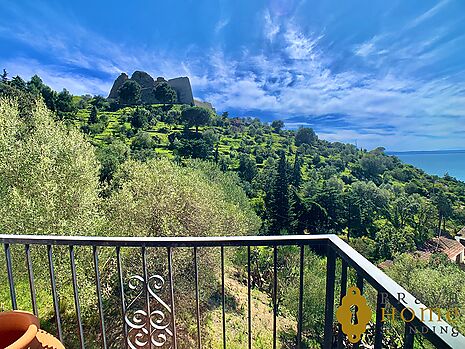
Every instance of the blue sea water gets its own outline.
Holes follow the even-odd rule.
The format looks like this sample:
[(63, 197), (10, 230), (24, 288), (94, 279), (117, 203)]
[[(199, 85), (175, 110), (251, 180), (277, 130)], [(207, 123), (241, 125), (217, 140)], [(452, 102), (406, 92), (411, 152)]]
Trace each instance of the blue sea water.
[(424, 170), (427, 173), (434, 175), (442, 176), (446, 173), (462, 181), (465, 181), (465, 150), (451, 150), (449, 151), (420, 151), (398, 152), (389, 152), (390, 155), (395, 155), (402, 161)]

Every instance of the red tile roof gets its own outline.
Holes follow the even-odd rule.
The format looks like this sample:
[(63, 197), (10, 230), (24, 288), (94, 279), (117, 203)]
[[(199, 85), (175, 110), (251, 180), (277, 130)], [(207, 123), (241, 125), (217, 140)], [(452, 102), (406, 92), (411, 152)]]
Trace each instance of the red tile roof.
[(446, 254), (451, 260), (455, 260), (457, 255), (464, 251), (465, 247), (461, 243), (454, 239), (446, 238), (448, 237), (441, 236), (440, 238), (436, 237), (428, 241), (425, 245), (425, 252), (442, 252)]

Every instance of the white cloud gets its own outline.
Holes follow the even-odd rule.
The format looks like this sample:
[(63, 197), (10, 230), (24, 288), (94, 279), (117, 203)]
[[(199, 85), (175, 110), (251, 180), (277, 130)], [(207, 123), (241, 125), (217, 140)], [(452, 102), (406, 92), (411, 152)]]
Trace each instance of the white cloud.
[(292, 25), (289, 26), (284, 34), (284, 39), (287, 46), (286, 51), (291, 59), (315, 59), (316, 55), (316, 47), (318, 42), (323, 36), (312, 38), (307, 36)]
[(451, 1), (449, 0), (443, 0), (441, 1), (440, 1), (434, 6), (430, 9), (419, 16), (417, 17), (408, 24), (406, 28), (411, 29), (417, 26), (426, 21), (434, 16), (445, 6)]
[(102, 79), (94, 78), (89, 78), (88, 76), (66, 72), (62, 72), (57, 66), (48, 66), (32, 59), (16, 59), (13, 61), (8, 61), (4, 63), (8, 68), (9, 76), (14, 76), (19, 75), (27, 80), (34, 75), (40, 76), (44, 83), (50, 86), (55, 90), (60, 91), (65, 88), (73, 93), (78, 95), (85, 94), (100, 94), (106, 96), (111, 88), (111, 83)]
[(229, 24), (230, 20), (229, 18), (222, 18), (217, 22), (215, 26), (215, 30), (214, 30), (217, 35), (219, 33)]
[(280, 25), (274, 21), (273, 20), (270, 13), (268, 9), (267, 9), (264, 14), (264, 19), (263, 17), (264, 23), (264, 34), (267, 39), (272, 43), (274, 39), (279, 32), (280, 30)]
[(373, 42), (369, 41), (357, 46), (355, 50), (355, 54), (362, 57), (366, 57), (371, 54), (375, 51), (375, 46)]
[[(21, 28), (0, 28), (0, 36), (11, 36), (27, 45), (56, 58), (56, 62), (45, 65), (37, 61), (23, 58), (12, 59), (4, 63), (11, 74), (19, 74), (26, 78), (38, 73), (46, 83), (59, 90), (65, 87), (75, 94), (90, 93), (107, 94), (115, 77), (122, 71), (131, 72), (136, 69), (143, 69), (156, 76), (174, 77), (185, 74), (190, 77), (196, 97), (213, 103), (217, 110), (235, 110), (244, 113), (259, 110), (284, 119), (299, 116), (299, 120), (289, 120), (289, 125), (307, 124), (312, 125), (314, 116), (339, 114), (344, 116), (342, 126), (336, 125), (332, 131), (323, 127), (319, 135), (330, 140), (349, 141), (356, 139), (364, 146), (379, 145), (381, 135), (390, 133), (394, 136), (383, 136), (382, 143), (392, 149), (409, 147), (415, 150), (415, 142), (429, 140), (427, 145), (441, 147), (441, 138), (463, 129), (465, 114), (465, 98), (453, 77), (431, 78), (427, 80), (413, 77), (412, 71), (427, 66), (444, 52), (432, 52), (432, 47), (446, 31), (439, 31), (434, 38), (420, 38), (414, 42), (384, 33), (353, 47), (354, 53), (377, 68), (366, 72), (348, 68), (336, 70), (332, 68), (333, 58), (324, 45), (324, 36), (320, 33), (309, 33), (294, 23), (273, 17), (266, 10), (263, 15), (263, 31), (267, 44), (263, 51), (255, 52), (243, 50), (242, 57), (231, 57), (226, 50), (217, 48), (203, 51), (199, 56), (193, 47), (187, 60), (166, 53), (126, 46), (105, 39), (78, 26), (60, 30), (61, 35), (44, 31), (35, 24)], [(229, 22), (226, 18), (216, 23), (216, 31), (220, 32)], [(81, 69), (90, 71), (99, 77), (90, 77), (85, 73), (75, 73)], [(448, 140), (449, 147), (453, 147), (461, 137)], [(439, 137), (430, 141), (429, 136)], [(448, 45), (457, 45), (451, 40)]]

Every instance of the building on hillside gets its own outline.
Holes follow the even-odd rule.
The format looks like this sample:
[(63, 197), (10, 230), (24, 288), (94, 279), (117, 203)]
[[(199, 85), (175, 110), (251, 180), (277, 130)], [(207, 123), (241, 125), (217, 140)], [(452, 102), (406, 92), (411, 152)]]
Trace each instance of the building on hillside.
[(433, 253), (441, 252), (447, 255), (450, 260), (459, 264), (464, 263), (465, 246), (460, 242), (458, 240), (449, 238), (444, 236), (433, 238), (426, 242), (424, 246), (423, 251), (419, 251), (424, 255), (429, 257)]

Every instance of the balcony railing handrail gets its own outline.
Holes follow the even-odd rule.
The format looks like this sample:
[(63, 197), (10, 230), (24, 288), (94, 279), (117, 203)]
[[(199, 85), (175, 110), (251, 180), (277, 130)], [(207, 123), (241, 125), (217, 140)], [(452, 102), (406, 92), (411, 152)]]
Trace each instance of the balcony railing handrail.
[[(274, 247), (288, 245), (328, 247), (328, 251), (332, 251), (333, 285), (334, 287), (334, 252), (349, 266), (355, 269), (360, 280), (366, 279), (378, 292), (384, 292), (388, 294), (389, 301), (399, 312), (407, 308), (413, 310), (414, 314), (421, 314), (421, 309), (426, 307), (413, 296), (339, 237), (331, 234), (311, 235), (256, 236), (226, 236), (204, 237), (118, 237), (84, 236), (32, 235), (18, 235), (0, 234), (0, 243), (6, 244), (41, 245), (89, 246), (98, 247), (166, 247), (170, 248), (181, 247), (214, 247), (237, 246), (270, 246)], [(452, 326), (442, 319), (433, 323), (422, 321), (416, 315), (409, 325), (427, 328), (427, 332), (421, 334), (438, 347), (465, 348), (465, 337), (459, 333), (455, 337), (448, 333), (444, 334), (434, 327)], [(403, 302), (397, 301), (400, 293), (403, 297)], [(437, 319), (437, 315), (433, 313), (433, 318)], [(413, 336), (406, 336), (413, 340)], [(379, 303), (376, 310), (379, 311)], [(332, 292), (334, 298), (334, 288)]]
[(293, 235), (271, 236), (232, 236), (190, 237), (120, 237), (86, 236), (32, 235), (20, 235), (0, 234), (0, 243), (21, 244), (58, 245), (90, 246), (131, 247), (209, 247), (232, 246), (254, 246), (297, 245), (301, 244), (314, 245), (318, 245), (327, 244), (332, 238), (337, 236), (328, 234), (314, 235)]

